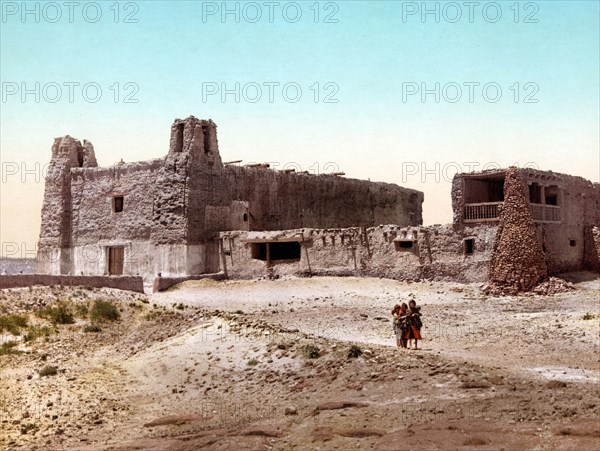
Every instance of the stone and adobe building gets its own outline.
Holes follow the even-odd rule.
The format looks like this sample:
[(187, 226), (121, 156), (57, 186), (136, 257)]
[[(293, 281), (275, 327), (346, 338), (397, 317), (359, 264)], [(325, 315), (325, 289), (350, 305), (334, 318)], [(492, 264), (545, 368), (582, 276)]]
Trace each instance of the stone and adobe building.
[(548, 171), (513, 168), (455, 175), (452, 186), (453, 223), (445, 225), (422, 226), (423, 193), (395, 185), (349, 179), (336, 175), (319, 175), (271, 170), (265, 165), (236, 165), (221, 162), (215, 123), (190, 117), (172, 124), (169, 153), (162, 159), (98, 168), (92, 143), (78, 141), (68, 136), (55, 139), (44, 199), (38, 259), (45, 273), (84, 275), (141, 275), (149, 285), (160, 273), (155, 286), (161, 289), (181, 280), (214, 273), (233, 278), (250, 278), (266, 275), (359, 275), (411, 280), (449, 280), (463, 282), (486, 282), (524, 292), (556, 273), (584, 269), (600, 272), (600, 185), (582, 178)]
[[(162, 277), (186, 277), (222, 271), (224, 251), (219, 233), (227, 231), (263, 231), (316, 228), (324, 229), (358, 227), (362, 230), (380, 224), (394, 223), (403, 226), (422, 224), (423, 193), (391, 184), (348, 179), (337, 175), (317, 175), (273, 170), (263, 165), (243, 166), (223, 163), (219, 152), (216, 123), (190, 117), (184, 120), (176, 120), (172, 125), (169, 151), (165, 158), (133, 163), (119, 163), (110, 167), (98, 167), (92, 143), (85, 141), (81, 142), (69, 136), (55, 139), (45, 187), (38, 258), (41, 272), (51, 274), (94, 275), (142, 275), (148, 284), (160, 273)], [(273, 249), (273, 259), (294, 260), (298, 255), (298, 245), (291, 245)]]
[(390, 224), (364, 228), (356, 227), (263, 232), (228, 231), (221, 233), (229, 273), (239, 277), (252, 277), (264, 272), (265, 244), (305, 241), (306, 252), (294, 261), (271, 262), (280, 274), (331, 274), (346, 275), (357, 274), (413, 280), (443, 280), (465, 282), (487, 282), (514, 287), (515, 291), (527, 291), (553, 274), (584, 269), (600, 272), (600, 185), (581, 178), (549, 171), (511, 168), (455, 175), (451, 194), (454, 218), (452, 224), (431, 226)]

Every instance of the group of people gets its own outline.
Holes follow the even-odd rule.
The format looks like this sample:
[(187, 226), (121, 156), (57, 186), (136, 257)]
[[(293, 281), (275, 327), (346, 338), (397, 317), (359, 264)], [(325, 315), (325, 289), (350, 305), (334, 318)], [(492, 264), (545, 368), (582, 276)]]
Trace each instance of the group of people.
[(394, 331), (396, 338), (396, 343), (398, 348), (411, 349), (413, 339), (414, 341), (414, 349), (418, 349), (417, 343), (421, 338), (420, 330), (422, 326), (420, 307), (417, 307), (415, 300), (411, 300), (408, 305), (405, 303), (395, 305), (392, 312)]

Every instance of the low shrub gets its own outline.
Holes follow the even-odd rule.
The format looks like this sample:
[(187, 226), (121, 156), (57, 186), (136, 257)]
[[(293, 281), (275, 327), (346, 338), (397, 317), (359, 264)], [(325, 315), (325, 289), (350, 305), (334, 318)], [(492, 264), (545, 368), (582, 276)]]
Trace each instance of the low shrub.
[(112, 321), (116, 321), (120, 319), (120, 314), (116, 306), (108, 301), (98, 300), (93, 303), (90, 313), (90, 319), (94, 322)]
[(51, 335), (52, 331), (49, 327), (45, 326), (41, 326), (33, 325), (28, 328), (28, 332), (25, 334), (23, 338), (25, 342), (32, 342), (41, 337), (47, 337)]
[(18, 342), (14, 341), (15, 340), (11, 340), (5, 342), (0, 345), (0, 355), (4, 355), (15, 354), (19, 352), (15, 349), (18, 345)]
[(87, 304), (85, 303), (77, 303), (75, 307), (75, 313), (77, 317), (84, 319), (88, 317), (89, 313), (89, 309)]
[(48, 365), (38, 371), (38, 373), (40, 377), (53, 376), (57, 374), (59, 369), (55, 366)]
[(27, 317), (22, 315), (13, 314), (9, 314), (0, 316), (0, 332), (7, 331), (13, 335), (20, 335), (20, 329), (26, 327), (27, 327)]
[(85, 326), (83, 330), (86, 333), (97, 333), (102, 331), (102, 330), (99, 326), (92, 324)]
[(321, 353), (320, 354), (320, 350), (317, 346), (311, 345), (305, 345), (303, 349), (303, 353), (305, 357), (312, 359), (320, 357)]
[(60, 302), (53, 306), (48, 306), (36, 312), (36, 315), (42, 318), (46, 319), (50, 321), (54, 324), (71, 324), (75, 323), (74, 316), (69, 307), (65, 302)]

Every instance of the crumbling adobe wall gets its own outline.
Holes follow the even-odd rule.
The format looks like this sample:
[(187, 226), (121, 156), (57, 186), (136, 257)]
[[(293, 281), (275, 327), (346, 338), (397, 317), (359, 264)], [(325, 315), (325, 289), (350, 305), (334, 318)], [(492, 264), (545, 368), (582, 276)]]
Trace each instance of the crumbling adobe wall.
[[(208, 239), (220, 230), (224, 230), (229, 221), (229, 209), (231, 205), (223, 175), (223, 166), (218, 146), (217, 127), (212, 120), (199, 120), (191, 116), (185, 120), (183, 151), (188, 153), (188, 177), (186, 199), (187, 197), (187, 233), (186, 237), (188, 244), (207, 243)], [(221, 213), (211, 215), (211, 208)], [(176, 122), (174, 126), (181, 126)]]
[(209, 120), (200, 120), (192, 116), (182, 120), (176, 119), (172, 126), (170, 148), (163, 167), (159, 172), (156, 184), (153, 220), (157, 224), (152, 233), (152, 241), (156, 243), (178, 243), (197, 244), (206, 242), (206, 206), (229, 206), (230, 204), (222, 176), (222, 163), (218, 148), (216, 124)]
[[(281, 231), (259, 232), (234, 231), (221, 233), (226, 268), (221, 264), (220, 270), (226, 269), (230, 278), (253, 278), (267, 275), (266, 262), (251, 257), (251, 245), (244, 242), (249, 238), (253, 240), (267, 239), (284, 240), (294, 239), (302, 244), (301, 261), (289, 263), (273, 263), (273, 275), (348, 275), (382, 277), (400, 280), (445, 280), (465, 282), (484, 282), (487, 278), (487, 265), (495, 237), (495, 226), (478, 226), (462, 230), (452, 226), (414, 227), (403, 227), (396, 225), (382, 225), (377, 227), (363, 228), (359, 227), (335, 229), (298, 229)], [(473, 238), (475, 242), (473, 255), (465, 255), (462, 241), (464, 237)], [(412, 248), (404, 249), (396, 244), (397, 239), (414, 240)]]
[[(102, 168), (72, 169), (71, 193), (73, 212), (72, 228), (75, 245), (94, 244), (102, 240), (150, 240), (155, 223), (153, 219), (153, 201), (157, 177), (163, 165), (161, 160), (152, 160), (147, 162), (133, 163), (118, 163), (110, 167)], [(123, 196), (123, 211), (118, 213), (113, 212), (113, 199), (116, 195)]]
[(88, 276), (50, 275), (44, 274), (20, 274), (18, 275), (0, 275), (0, 289), (4, 289), (21, 287), (42, 286), (52, 286), (56, 285), (63, 286), (72, 286), (95, 287), (100, 288), (105, 287), (144, 293), (143, 281), (141, 277), (124, 276), (116, 277)]
[(529, 291), (542, 282), (548, 279), (548, 273), (545, 258), (532, 215), (525, 184), (521, 174), (517, 168), (512, 167), (507, 170), (504, 185), (504, 202), (500, 215), (500, 224), (489, 264), (489, 287), (492, 291), (496, 289), (509, 294)]
[(584, 233), (584, 244), (586, 252), (584, 262), (586, 269), (600, 273), (600, 227), (586, 227)]
[[(488, 266), (492, 250), (495, 243), (497, 227), (495, 224), (484, 223), (461, 227), (454, 225), (437, 225), (424, 228), (422, 248), (427, 250), (423, 273), (424, 277), (429, 280), (440, 280), (466, 283), (486, 281), (488, 276)], [(473, 254), (466, 254), (464, 240), (473, 240)]]
[(453, 212), (453, 223), (458, 225), (463, 223), (463, 210), (464, 204), (463, 179), (463, 174), (458, 173), (453, 176), (451, 188), (451, 204)]
[(585, 230), (596, 225), (600, 225), (600, 192), (599, 185), (581, 177), (547, 171), (524, 168), (519, 170), (526, 183), (536, 182), (547, 187), (551, 185), (557, 187), (559, 191), (558, 202), (560, 213), (560, 222), (536, 222), (539, 237), (544, 251), (549, 274), (558, 274), (564, 272), (582, 270), (586, 265), (586, 256), (589, 252), (587, 248), (590, 242), (585, 236)]
[[(590, 227), (600, 225), (600, 192), (599, 185), (581, 177), (529, 168), (516, 169), (520, 174), (526, 189), (525, 197), (530, 204), (529, 185), (535, 184), (540, 187), (539, 196), (533, 207), (537, 214), (534, 218), (535, 225), (544, 254), (549, 275), (580, 270), (588, 266), (589, 255), (595, 251), (587, 249), (591, 242), (585, 231)], [(472, 190), (466, 196), (464, 190), (465, 178), (469, 178), (470, 187), (474, 185), (473, 178), (482, 177), (492, 177), (496, 175), (504, 175), (505, 171), (493, 169), (476, 173), (457, 174), (453, 180), (452, 191), (453, 223), (458, 226), (464, 225), (463, 210), (465, 203), (465, 197), (471, 197), (470, 202), (479, 202), (476, 198), (477, 190)], [(546, 201), (540, 197), (549, 193), (556, 194), (555, 206), (550, 205), (542, 206)], [(557, 214), (560, 220), (556, 221), (549, 213)]]
[(44, 198), (42, 207), (40, 235), (38, 247), (43, 263), (39, 269), (45, 272), (53, 274), (68, 274), (71, 270), (71, 259), (70, 250), (72, 243), (72, 209), (71, 186), (71, 168), (86, 167), (93, 167), (97, 165), (92, 144), (85, 140), (83, 147), (81, 142), (67, 135), (64, 137), (55, 139), (52, 148), (52, 155), (46, 176)]
[(252, 230), (281, 230), (306, 227), (316, 228), (369, 227), (379, 224), (393, 223), (404, 226), (422, 224), (422, 213), (423, 193), (418, 191), (387, 183), (378, 183), (329, 175), (318, 175), (291, 173), (255, 167), (225, 166), (224, 173), (230, 200), (241, 200), (249, 202), (250, 226)]
[[(163, 160), (151, 160), (146, 162), (132, 163), (118, 163), (111, 167), (97, 168), (79, 168), (71, 169), (71, 194), (73, 209), (72, 231), (73, 235), (71, 255), (71, 274), (96, 275), (107, 274), (108, 266), (107, 246), (123, 246), (125, 250), (124, 275), (145, 275), (149, 281), (157, 274), (156, 261), (160, 261), (162, 255), (166, 253), (173, 261), (172, 265), (163, 267), (166, 273), (171, 266), (180, 265), (177, 251), (172, 251), (168, 246), (151, 243), (153, 231), (157, 226), (153, 218), (153, 204), (157, 176), (163, 165)], [(123, 212), (113, 212), (113, 196), (123, 196)]]
[[(255, 168), (223, 166), (218, 147), (216, 123), (191, 116), (183, 120), (176, 119), (172, 126), (169, 152), (164, 159), (135, 163), (119, 163), (111, 167), (98, 168), (92, 144), (88, 141), (80, 142), (68, 137), (56, 140), (45, 193), (40, 248), (43, 271), (64, 274), (105, 274), (108, 266), (108, 247), (124, 246), (124, 274), (142, 274), (148, 280), (160, 272), (167, 277), (216, 272), (220, 266), (217, 236), (219, 231), (237, 228), (260, 230), (287, 229), (299, 227), (366, 227), (382, 223), (397, 223), (402, 226), (422, 224), (423, 193), (390, 184), (347, 179), (331, 175), (315, 176)], [(113, 198), (123, 196), (123, 212), (113, 211)], [(361, 263), (362, 270), (369, 272), (368, 264)]]
[[(125, 246), (124, 274), (142, 274), (150, 280), (159, 272), (168, 275), (198, 274), (204, 272), (207, 255), (204, 242), (206, 233), (206, 207), (212, 205), (229, 206), (230, 202), (220, 174), (222, 168), (216, 135), (216, 125), (212, 122), (190, 117), (184, 120), (176, 120), (172, 127), (170, 148), (166, 158), (134, 163), (119, 163), (110, 167), (98, 168), (92, 144), (86, 140), (83, 144), (69, 137), (56, 140), (46, 186), (40, 246), (42, 250), (38, 259), (41, 271), (66, 274), (106, 274), (108, 261), (107, 246)], [(124, 196), (123, 212), (114, 212), (112, 199), (116, 196)]]

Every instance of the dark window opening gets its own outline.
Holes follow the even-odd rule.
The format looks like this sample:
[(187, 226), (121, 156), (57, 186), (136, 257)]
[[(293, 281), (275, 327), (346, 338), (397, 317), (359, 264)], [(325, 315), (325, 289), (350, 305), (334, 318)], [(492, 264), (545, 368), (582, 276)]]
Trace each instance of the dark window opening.
[(267, 261), (267, 244), (269, 244), (269, 249), (270, 259), (272, 262), (281, 261), (300, 261), (301, 255), (301, 247), (300, 242), (294, 241), (290, 242), (281, 242), (259, 243), (251, 243), (251, 258), (263, 261)]
[(83, 167), (84, 162), (84, 158), (83, 151), (80, 150), (78, 153), (78, 165), (79, 167)]
[(465, 255), (472, 255), (474, 252), (474, 239), (466, 239), (463, 241), (464, 251)]
[(504, 176), (496, 176), (481, 179), (471, 178), (464, 178), (464, 200), (466, 204), (476, 203), (499, 202), (504, 202)]
[(224, 254), (227, 256), (230, 256), (231, 255), (231, 251), (229, 250), (224, 250)]
[(326, 247), (327, 246), (326, 241), (326, 237), (322, 237), (322, 243), (323, 247)]
[(559, 204), (559, 190), (558, 186), (554, 185), (552, 185), (545, 188), (545, 204), (547, 205), (558, 206)]
[(331, 239), (331, 244), (334, 245), (335, 245), (335, 237), (333, 236), (329, 239)]
[(211, 149), (210, 148), (210, 138), (208, 128), (208, 126), (204, 125), (202, 127), (203, 136), (204, 150), (205, 153), (209, 153)]
[(123, 212), (124, 204), (124, 197), (122, 196), (116, 196), (114, 197), (113, 198), (113, 211), (114, 213), (118, 213)]
[(530, 203), (539, 204), (543, 203), (542, 202), (541, 197), (541, 187), (540, 185), (536, 183), (532, 183), (529, 187), (529, 197)]
[(413, 246), (413, 241), (395, 241), (395, 246), (396, 250), (401, 251), (412, 250)]
[(248, 215), (249, 214), (245, 213), (243, 215), (243, 220), (244, 222), (248, 222)]
[(575, 247), (576, 245), (576, 240), (571, 239), (570, 241), (569, 239), (569, 243), (571, 247)]
[(176, 139), (175, 146), (175, 152), (181, 152), (183, 149), (183, 145), (184, 127), (185, 125), (186, 124), (182, 123), (177, 125)]

